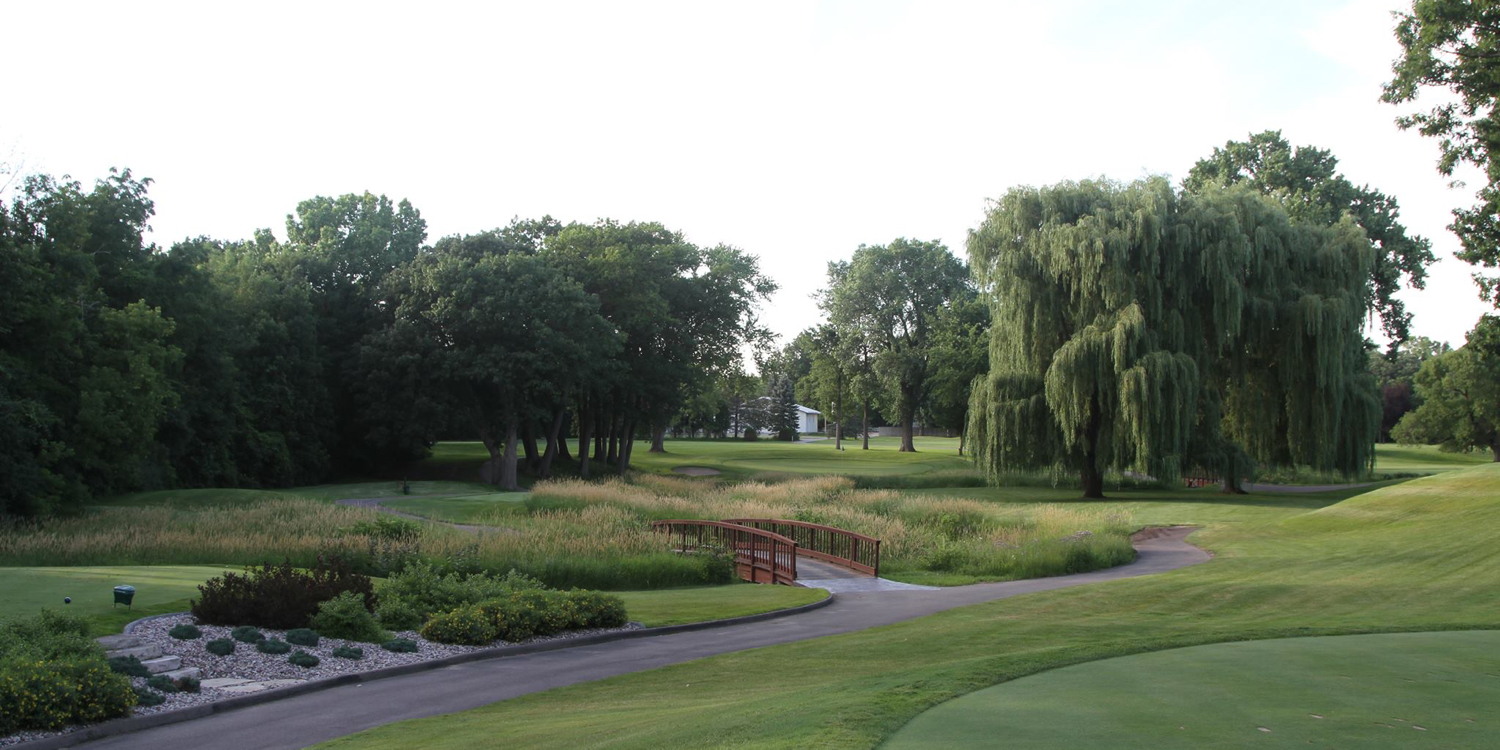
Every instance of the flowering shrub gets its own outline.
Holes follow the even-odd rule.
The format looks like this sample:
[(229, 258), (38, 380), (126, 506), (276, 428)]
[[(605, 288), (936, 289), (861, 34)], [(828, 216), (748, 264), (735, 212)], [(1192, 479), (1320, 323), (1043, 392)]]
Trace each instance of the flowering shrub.
[(530, 589), (512, 592), (509, 596), (494, 599), (475, 605), (465, 605), (449, 612), (433, 616), (422, 630), (423, 637), (437, 642), (479, 645), (498, 639), (513, 643), (570, 630), (604, 627), (616, 627), (626, 624), (626, 614), (622, 599), (597, 592), (583, 591), (565, 592)]
[(471, 645), (481, 645), (491, 642), (496, 638), (497, 632), (494, 619), (476, 605), (465, 605), (449, 612), (433, 616), (423, 627), (421, 633), (424, 638), (441, 643)]
[(52, 730), (75, 724), (92, 723), (128, 715), (137, 698), (129, 679), (112, 671), (100, 657), (45, 661), (29, 659), (0, 662), (0, 736), (26, 730)]

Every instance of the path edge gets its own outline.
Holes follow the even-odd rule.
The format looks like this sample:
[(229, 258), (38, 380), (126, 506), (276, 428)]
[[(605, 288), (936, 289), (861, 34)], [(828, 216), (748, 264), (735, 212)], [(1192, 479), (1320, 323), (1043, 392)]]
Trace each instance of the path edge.
[[(830, 591), (827, 597), (809, 604), (750, 615), (691, 623), (598, 634), (576, 638), (490, 648), (427, 661), (329, 677), (246, 695), (149, 715), (116, 719), (60, 735), (13, 744), (6, 747), (21, 750), (52, 750), (171, 724), (186, 722), (215, 714), (264, 704), (323, 690), (438, 669), (465, 663), (606, 643), (614, 641), (667, 635), (754, 623), (811, 612), (832, 605), (838, 596)], [(122, 632), (129, 633), (139, 623), (189, 613), (168, 613), (139, 619), (127, 624)]]

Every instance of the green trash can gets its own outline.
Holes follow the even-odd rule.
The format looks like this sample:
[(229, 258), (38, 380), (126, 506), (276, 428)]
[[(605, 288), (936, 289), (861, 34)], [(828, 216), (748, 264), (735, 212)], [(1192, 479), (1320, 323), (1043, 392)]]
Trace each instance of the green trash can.
[(128, 585), (122, 585), (114, 587), (114, 605), (122, 603), (126, 605), (130, 609), (135, 592), (135, 587)]

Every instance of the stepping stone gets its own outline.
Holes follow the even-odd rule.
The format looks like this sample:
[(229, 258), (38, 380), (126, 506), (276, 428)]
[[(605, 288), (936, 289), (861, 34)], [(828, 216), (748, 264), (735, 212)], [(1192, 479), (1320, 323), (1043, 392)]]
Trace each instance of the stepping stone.
[(185, 678), (189, 678), (198, 679), (201, 675), (201, 670), (196, 667), (187, 667), (161, 673), (165, 676), (174, 681), (179, 681)]
[(218, 689), (247, 684), (251, 680), (236, 678), (212, 678), (200, 681), (200, 686), (204, 688)]
[(141, 638), (133, 635), (120, 634), (100, 637), (94, 639), (107, 650), (114, 650), (139, 647), (143, 645)]
[(110, 650), (106, 652), (106, 658), (112, 658), (134, 656), (142, 660), (153, 659), (162, 656), (162, 650), (160, 646), (153, 644), (146, 644), (138, 646), (122, 648)]
[(220, 689), (224, 692), (239, 694), (245, 694), (259, 692), (269, 688), (261, 683), (250, 682), (244, 684), (224, 687)]
[(178, 656), (164, 656), (159, 658), (142, 660), (142, 663), (150, 673), (154, 674), (166, 672), (178, 669), (181, 665), (181, 658)]

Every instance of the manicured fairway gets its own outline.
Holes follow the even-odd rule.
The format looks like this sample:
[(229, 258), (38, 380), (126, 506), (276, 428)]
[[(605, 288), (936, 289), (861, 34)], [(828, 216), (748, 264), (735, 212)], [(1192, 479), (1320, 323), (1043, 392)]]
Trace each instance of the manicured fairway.
[(1378, 748), (1494, 748), (1500, 733), (1500, 631), (1460, 631), (1266, 640), (1210, 645), (1109, 659), (1050, 671), (982, 690), (934, 708), (907, 724), (882, 747), (897, 750), (996, 746), (1019, 750), (1092, 747), (1161, 749), (1301, 747)]
[[(1071, 664), (1201, 644), (1275, 638), (1375, 632), (1500, 629), (1500, 547), (1494, 543), (1494, 529), (1500, 526), (1500, 466), (1488, 465), (1395, 484), (1336, 502), (1338, 496), (1286, 498), (1202, 496), (1114, 502), (1143, 516), (1199, 517), (1208, 526), (1190, 539), (1217, 554), (1212, 562), (1164, 574), (1038, 594), (953, 610), (901, 624), (711, 658), (528, 696), (457, 714), (394, 724), (328, 743), (337, 748), (465, 748), (479, 745), (568, 748), (604, 745), (635, 748), (685, 747), (864, 748), (879, 744), (925, 710), (976, 690)], [(1403, 728), (1417, 742), (1425, 733)]]
[[(189, 598), (197, 596), (197, 585), (228, 570), (239, 570), (242, 566), (114, 566), (110, 567), (42, 567), (0, 568), (0, 592), (4, 592), (3, 610), (0, 616), (31, 616), (45, 607), (83, 616), (88, 619), (97, 634), (117, 633), (125, 623), (148, 615), (187, 610)], [(113, 605), (113, 588), (120, 584), (133, 585), (137, 590), (131, 608)], [(71, 597), (72, 604), (64, 604), (63, 597)]]
[(1409, 446), (1390, 444), (1378, 444), (1376, 448), (1375, 473), (1429, 473), (1470, 467), (1492, 462), (1492, 457), (1488, 452), (1450, 453), (1440, 451), (1436, 446)]
[(630, 619), (651, 627), (690, 623), (744, 616), (811, 603), (827, 598), (827, 592), (820, 589), (739, 583), (723, 586), (649, 591), (613, 592), (624, 600)]

